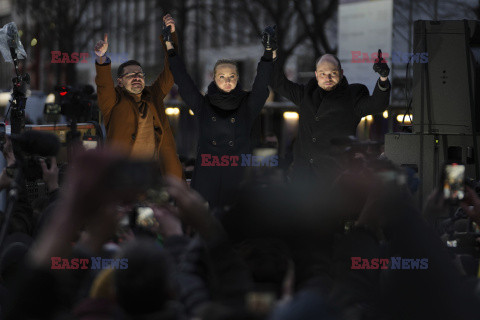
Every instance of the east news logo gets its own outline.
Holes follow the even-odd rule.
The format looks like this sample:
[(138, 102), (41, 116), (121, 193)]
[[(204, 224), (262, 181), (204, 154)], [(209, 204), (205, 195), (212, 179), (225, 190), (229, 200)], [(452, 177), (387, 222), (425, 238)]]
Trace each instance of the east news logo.
[(100, 257), (82, 258), (75, 258), (69, 259), (58, 257), (51, 257), (51, 269), (59, 270), (60, 269), (124, 269), (128, 269), (128, 258), (116, 259), (109, 259)]
[(390, 259), (386, 258), (371, 258), (351, 257), (352, 264), (351, 265), (351, 269), (364, 269), (381, 269), (414, 270), (423, 270), (428, 269), (428, 258), (416, 259), (411, 258), (391, 257)]
[(275, 154), (271, 155), (263, 155), (241, 154), (240, 156), (236, 155), (223, 155), (201, 154), (201, 166), (227, 166), (258, 167), (262, 166), (271, 167), (278, 166), (278, 155)]

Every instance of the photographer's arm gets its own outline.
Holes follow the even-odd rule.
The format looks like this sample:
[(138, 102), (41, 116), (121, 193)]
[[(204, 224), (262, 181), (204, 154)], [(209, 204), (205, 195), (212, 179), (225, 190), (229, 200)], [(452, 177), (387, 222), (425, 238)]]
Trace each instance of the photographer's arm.
[(462, 208), (467, 214), (471, 219), (475, 223), (480, 226), (480, 199), (479, 197), (473, 189), (468, 186), (466, 186), (466, 195), (465, 200), (461, 202), (461, 206)]
[[(67, 173), (65, 186), (62, 190), (62, 196), (54, 210), (53, 216), (43, 228), (34, 245), (29, 252), (26, 261), (26, 268), (21, 281), (10, 305), (11, 310), (8, 319), (52, 318), (51, 313), (58, 310), (59, 304), (74, 303), (68, 300), (78, 291), (73, 290), (72, 295), (67, 298), (58, 291), (65, 286), (64, 277), (61, 282), (56, 274), (64, 274), (51, 269), (67, 269), (70, 263), (63, 264), (59, 258), (70, 259), (72, 251), (72, 245), (77, 239), (79, 233), (86, 224), (92, 238), (86, 240), (89, 249), (99, 248), (114, 227), (112, 216), (108, 208), (117, 203), (120, 199), (128, 201), (135, 197), (135, 191), (121, 189), (115, 190), (109, 183), (111, 179), (112, 165), (123, 159), (112, 150), (104, 149), (81, 153), (77, 155), (71, 164)], [(25, 305), (35, 305), (35, 308), (25, 308)]]
[(155, 217), (159, 225), (157, 232), (162, 236), (164, 248), (169, 252), (175, 263), (179, 290), (179, 301), (183, 304), (188, 315), (193, 316), (198, 308), (211, 300), (205, 277), (202, 276), (202, 272), (204, 247), (198, 238), (193, 239), (183, 234), (182, 224), (178, 217), (178, 209), (170, 205), (160, 206), (152, 206)]
[(126, 201), (131, 200), (135, 197), (137, 190), (127, 190), (123, 188), (115, 189), (111, 184), (114, 177), (112, 171), (115, 164), (125, 159), (113, 150), (106, 148), (99, 150), (94, 150), (79, 153), (70, 165), (66, 175), (65, 184), (62, 190), (62, 194), (58, 204), (54, 210), (52, 218), (39, 237), (37, 248), (31, 252), (31, 261), (36, 265), (50, 265), (50, 256), (65, 256), (69, 254), (71, 249), (71, 243), (76, 239), (81, 228), (93, 224), (103, 224), (105, 233), (110, 232), (105, 221), (113, 221), (111, 207), (121, 200)]
[[(32, 236), (35, 226), (35, 220), (33, 216), (33, 211), (28, 196), (24, 179), (14, 181), (19, 164), (16, 160), (13, 150), (12, 143), (9, 137), (5, 136), (5, 143), (2, 150), (2, 153), (6, 161), (7, 167), (3, 169), (0, 178), (0, 191), (6, 189), (9, 193), (11, 186), (18, 184), (17, 189), (17, 199), (13, 205), (13, 209), (8, 228), (8, 233), (19, 232)], [(9, 197), (7, 201), (12, 201)]]
[(58, 179), (59, 175), (59, 170), (57, 164), (56, 157), (50, 157), (50, 168), (48, 168), (46, 162), (42, 159), (40, 159), (40, 164), (42, 169), (43, 179), (45, 181), (47, 188), (48, 192), (52, 192), (58, 189), (59, 187)]
[(3, 145), (2, 152), (6, 162), (6, 168), (3, 169), (1, 174), (0, 177), (0, 191), (9, 188), (13, 180), (12, 181), (13, 176), (10, 176), (7, 172), (7, 168), (12, 168), (15, 166), (16, 162), (15, 155), (14, 155), (12, 146), (10, 138), (7, 136), (5, 136), (5, 144)]
[(166, 177), (167, 191), (176, 202), (178, 209), (178, 213), (182, 221), (196, 230), (204, 241), (209, 255), (209, 261), (215, 278), (212, 284), (212, 294), (214, 299), (222, 301), (227, 303), (233, 301), (240, 301), (244, 299), (246, 292), (252, 287), (252, 280), (246, 267), (240, 258), (231, 246), (229, 241), (228, 236), (218, 220), (209, 212), (204, 200), (197, 192), (188, 188), (186, 184), (182, 181), (173, 177)]
[(416, 259), (424, 261), (423, 267), (416, 267), (417, 271), (401, 269), (414, 269), (413, 264), (401, 262), (401, 266), (393, 267), (393, 260), (390, 266), (392, 270), (385, 279), (383, 297), (396, 304), (399, 310), (408, 310), (420, 317), (468, 319), (479, 302), (475, 300), (473, 292), (467, 289), (467, 281), (458, 272), (452, 262), (451, 255), (432, 228), (428, 226), (418, 211), (411, 196), (405, 187), (383, 184), (377, 181), (356, 224), (373, 228), (377, 227), (382, 228), (389, 245), (389, 253), (394, 257), (404, 259)]

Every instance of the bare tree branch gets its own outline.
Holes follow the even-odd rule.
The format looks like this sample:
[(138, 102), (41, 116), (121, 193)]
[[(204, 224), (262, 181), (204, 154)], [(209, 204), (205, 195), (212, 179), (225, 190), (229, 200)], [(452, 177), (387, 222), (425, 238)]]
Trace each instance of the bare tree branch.
[(297, 46), (301, 44), (307, 37), (307, 34), (305, 33), (301, 35), (300, 35), (292, 45), (286, 49), (284, 49), (284, 55), (285, 57), (289, 57), (293, 52)]
[(315, 55), (318, 56), (321, 54), (318, 43), (317, 38), (313, 32), (311, 31), (311, 27), (307, 20), (307, 18), (304, 13), (299, 3), (300, 2), (296, 0), (294, 3), (296, 9), (300, 17), (300, 19), (304, 26), (306, 35), (308, 35), (308, 36), (312, 42), (315, 51)]
[(246, 13), (247, 17), (254, 29), (254, 32), (257, 34), (261, 34), (262, 30), (263, 29), (259, 26), (258, 19), (258, 12), (257, 15), (250, 9), (246, 0), (242, 0), (243, 8), (244, 12)]

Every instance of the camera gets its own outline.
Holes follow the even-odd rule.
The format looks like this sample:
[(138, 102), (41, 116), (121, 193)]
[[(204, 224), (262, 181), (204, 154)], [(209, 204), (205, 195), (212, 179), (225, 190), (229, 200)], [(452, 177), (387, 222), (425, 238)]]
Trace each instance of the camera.
[(58, 154), (60, 147), (60, 142), (57, 136), (50, 133), (34, 130), (30, 130), (20, 134), (13, 134), (10, 136), (13, 146), (14, 153), (22, 171), (25, 180), (30, 181), (35, 181), (43, 178), (43, 172), (40, 164), (40, 160), (44, 160), (48, 168), (50, 168), (51, 164), (49, 157), (55, 156)]
[(23, 172), (26, 180), (28, 181), (32, 181), (41, 180), (43, 177), (43, 172), (40, 164), (40, 160), (44, 160), (46, 165), (49, 170), (51, 166), (51, 163), (50, 158), (43, 157), (38, 155), (26, 155), (24, 159), (25, 162), (24, 167), (24, 172)]
[(76, 122), (97, 121), (98, 123), (98, 112), (95, 112), (97, 108), (95, 103), (96, 99), (92, 85), (86, 85), (82, 87), (77, 87), (58, 85), (55, 89), (59, 103), (47, 103), (44, 107), (44, 114), (49, 118), (55, 118), (55, 116), (63, 115), (70, 119), (75, 119)]

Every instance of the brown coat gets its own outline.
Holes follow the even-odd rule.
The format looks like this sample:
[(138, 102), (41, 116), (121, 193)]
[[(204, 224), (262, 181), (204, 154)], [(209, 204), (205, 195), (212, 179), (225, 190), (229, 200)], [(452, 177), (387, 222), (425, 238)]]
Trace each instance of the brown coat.
[[(133, 145), (137, 133), (138, 125), (139, 111), (136, 103), (132, 95), (115, 85), (111, 72), (111, 64), (101, 64), (95, 63), (97, 75), (95, 79), (97, 87), (98, 105), (102, 113), (107, 133), (107, 143), (116, 148), (129, 154)], [(174, 175), (181, 178), (182, 176), (182, 168), (177, 154), (175, 141), (170, 126), (169, 121), (165, 113), (163, 100), (170, 90), (174, 83), (174, 80), (170, 70), (165, 46), (164, 45), (165, 53), (164, 68), (154, 83), (150, 86), (146, 86), (142, 93), (141, 99), (147, 103), (153, 112), (156, 143), (156, 158), (161, 159), (162, 167), (162, 172)], [(172, 38), (175, 44), (178, 43), (174, 32)]]

